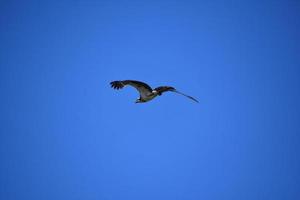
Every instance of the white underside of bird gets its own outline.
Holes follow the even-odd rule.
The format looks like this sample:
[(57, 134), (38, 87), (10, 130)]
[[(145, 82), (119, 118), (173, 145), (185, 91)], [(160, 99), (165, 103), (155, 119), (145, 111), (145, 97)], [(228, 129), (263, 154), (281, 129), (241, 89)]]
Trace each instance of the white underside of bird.
[(144, 97), (137, 99), (135, 103), (138, 103), (147, 102), (153, 99), (157, 96), (158, 96), (158, 92), (156, 90), (152, 90), (152, 92), (148, 94), (142, 96)]

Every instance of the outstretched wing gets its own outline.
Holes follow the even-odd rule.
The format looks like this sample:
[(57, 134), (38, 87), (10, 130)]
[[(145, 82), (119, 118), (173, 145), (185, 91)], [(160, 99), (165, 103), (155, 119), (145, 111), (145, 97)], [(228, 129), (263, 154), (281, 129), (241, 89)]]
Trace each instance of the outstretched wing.
[(131, 80), (125, 80), (123, 81), (114, 81), (110, 83), (112, 88), (117, 89), (121, 89), (125, 86), (128, 85), (132, 86), (137, 89), (140, 94), (141, 97), (144, 98), (145, 98), (152, 93), (152, 88), (147, 84), (139, 81)]
[(160, 95), (165, 92), (169, 91), (177, 93), (189, 98), (194, 101), (198, 103), (199, 103), (198, 100), (197, 100), (194, 98), (190, 96), (185, 94), (178, 91), (173, 87), (167, 86), (161, 86), (154, 89), (155, 90), (159, 93), (157, 94)]

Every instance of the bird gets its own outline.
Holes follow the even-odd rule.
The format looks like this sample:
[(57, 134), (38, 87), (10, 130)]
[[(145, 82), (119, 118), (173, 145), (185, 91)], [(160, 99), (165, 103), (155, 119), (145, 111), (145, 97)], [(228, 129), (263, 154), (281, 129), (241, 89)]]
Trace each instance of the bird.
[(160, 86), (154, 89), (153, 89), (147, 84), (143, 82), (135, 80), (121, 80), (123, 81), (117, 80), (119, 81), (114, 81), (110, 82), (111, 87), (118, 90), (128, 85), (133, 87), (139, 91), (140, 97), (134, 102), (137, 103), (144, 103), (149, 101), (153, 99), (158, 96), (160, 96), (165, 92), (169, 92), (167, 91), (178, 93), (176, 94), (180, 94), (194, 101), (195, 102), (199, 103), (198, 100), (190, 96), (180, 92), (173, 87), (169, 86)]

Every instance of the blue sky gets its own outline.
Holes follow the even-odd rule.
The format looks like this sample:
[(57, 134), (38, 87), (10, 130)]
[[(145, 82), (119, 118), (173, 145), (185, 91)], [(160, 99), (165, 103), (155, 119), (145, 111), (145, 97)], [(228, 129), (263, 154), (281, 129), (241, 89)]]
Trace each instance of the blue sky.
[[(176, 199), (180, 200), (249, 199), (300, 199), (299, 124), (300, 112), (299, 67), (300, 3), (295, 0), (269, 1), (51, 1), (1, 1), (0, 6), (0, 86), (1, 92), (0, 163), (0, 199), (10, 200), (21, 199), (47, 199), (156, 200)], [(182, 91), (199, 99), (199, 105), (175, 93), (167, 93), (146, 104), (134, 104), (138, 95), (134, 89), (129, 87), (119, 91), (112, 90), (108, 85), (111, 80), (133, 79), (144, 81), (155, 87), (162, 85), (173, 86)]]

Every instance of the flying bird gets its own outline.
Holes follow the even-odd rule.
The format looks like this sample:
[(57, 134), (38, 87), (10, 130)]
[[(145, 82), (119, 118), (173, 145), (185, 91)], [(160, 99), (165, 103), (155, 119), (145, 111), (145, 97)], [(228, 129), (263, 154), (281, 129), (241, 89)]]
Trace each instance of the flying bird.
[(167, 86), (161, 86), (154, 89), (153, 89), (147, 84), (146, 83), (134, 80), (125, 80), (121, 81), (113, 81), (110, 83), (111, 87), (118, 90), (123, 88), (125, 86), (129, 85), (137, 89), (140, 95), (140, 97), (134, 102), (137, 103), (144, 103), (149, 101), (153, 99), (158, 96), (162, 95), (165, 92), (169, 91), (177, 93), (189, 98), (190, 99), (198, 103), (198, 100), (188, 95), (182, 93), (178, 91), (173, 87)]

